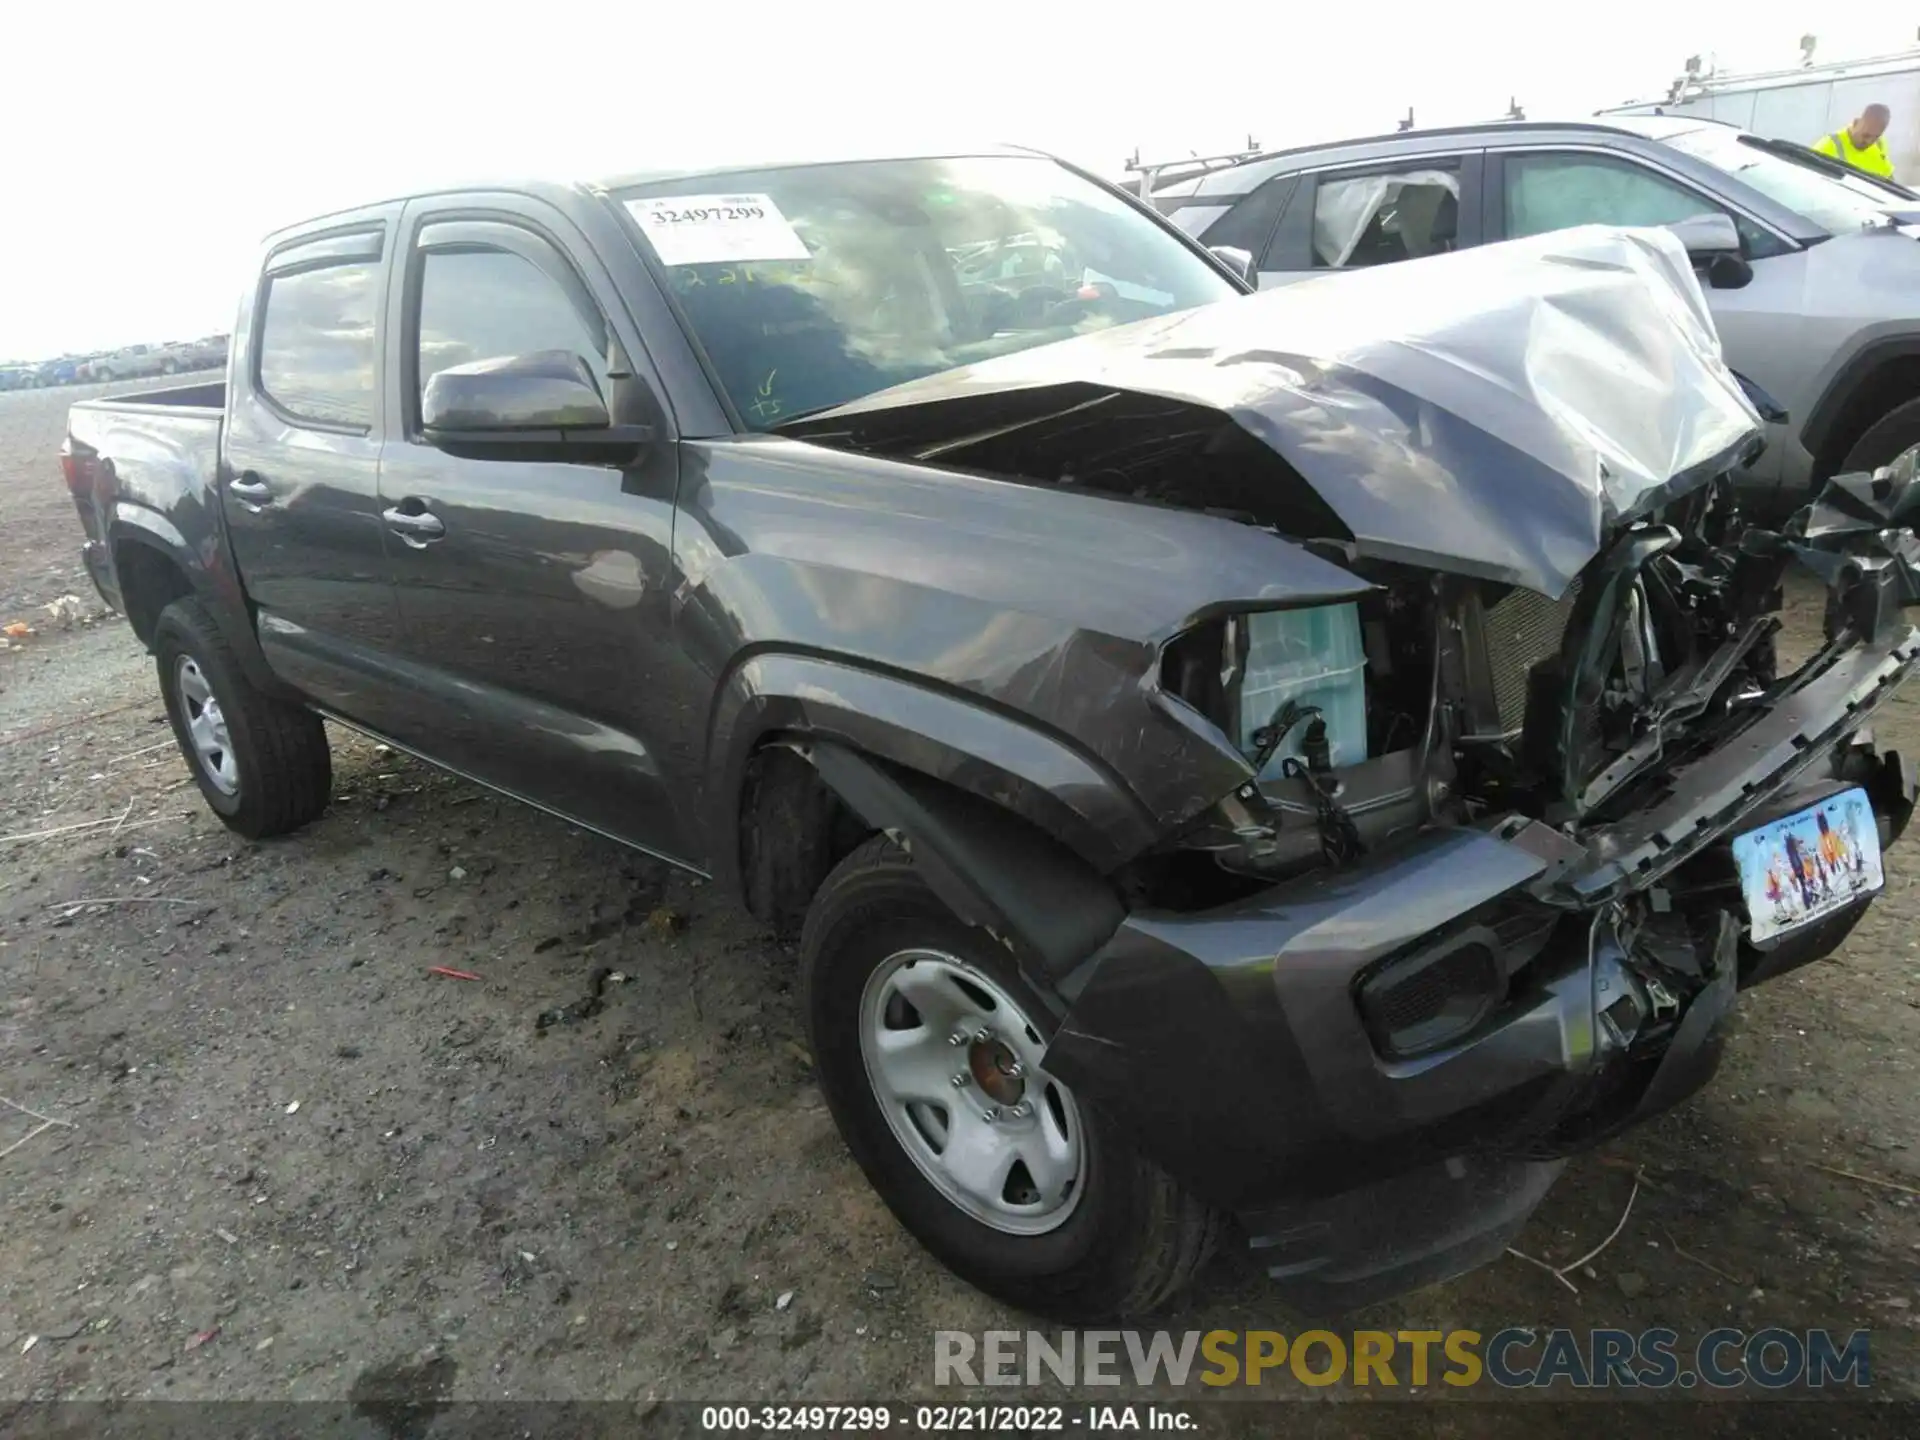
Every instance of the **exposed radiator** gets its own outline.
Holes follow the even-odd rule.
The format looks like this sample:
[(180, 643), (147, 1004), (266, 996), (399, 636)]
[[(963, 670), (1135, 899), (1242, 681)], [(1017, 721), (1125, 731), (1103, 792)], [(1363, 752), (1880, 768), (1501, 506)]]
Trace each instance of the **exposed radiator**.
[(1559, 600), (1550, 600), (1532, 591), (1517, 587), (1484, 614), (1484, 635), (1500, 727), (1505, 733), (1517, 730), (1524, 724), (1530, 672), (1536, 664), (1557, 654), (1580, 590), (1578, 578)]

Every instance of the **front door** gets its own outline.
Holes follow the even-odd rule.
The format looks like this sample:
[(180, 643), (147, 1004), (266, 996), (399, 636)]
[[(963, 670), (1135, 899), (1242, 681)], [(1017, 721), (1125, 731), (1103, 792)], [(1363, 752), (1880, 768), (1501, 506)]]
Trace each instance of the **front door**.
[[(610, 322), (610, 287), (573, 257), (586, 254), (583, 242), (563, 249), (566, 222), (527, 201), (500, 201), (529, 208), (500, 211), (421, 204), (410, 210), (392, 397), (404, 426), (382, 465), (381, 498), (409, 661), (421, 699), (410, 733), (394, 736), (436, 760), (621, 839), (676, 860), (695, 860), (690, 828), (676, 808), (681, 766), (665, 747), (680, 732), (698, 734), (700, 717), (678, 713), (662, 674), (673, 666), (668, 608), (675, 462), (662, 417)], [(420, 437), (420, 394), (434, 374), (452, 365), (556, 349), (584, 358), (616, 419), (642, 405), (660, 437), (634, 466), (451, 456)]]
[(383, 328), (385, 257), (401, 212), (397, 205), (358, 214), (281, 244), (268, 256), (258, 287), (238, 329), (220, 476), (221, 503), (228, 541), (256, 615), (262, 648), (274, 671), (327, 708), (377, 728), (391, 722), (395, 694), (382, 672), (401, 635), (387, 568), (386, 535), (379, 517), (378, 481), (383, 425), (379, 362)]

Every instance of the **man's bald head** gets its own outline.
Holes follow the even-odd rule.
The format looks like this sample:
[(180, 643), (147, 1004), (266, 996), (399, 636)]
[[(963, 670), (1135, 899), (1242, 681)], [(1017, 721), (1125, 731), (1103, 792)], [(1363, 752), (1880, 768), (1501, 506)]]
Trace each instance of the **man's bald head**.
[(1890, 121), (1890, 110), (1885, 104), (1874, 103), (1866, 106), (1849, 127), (1850, 135), (1856, 148), (1866, 148), (1880, 139), (1886, 130)]

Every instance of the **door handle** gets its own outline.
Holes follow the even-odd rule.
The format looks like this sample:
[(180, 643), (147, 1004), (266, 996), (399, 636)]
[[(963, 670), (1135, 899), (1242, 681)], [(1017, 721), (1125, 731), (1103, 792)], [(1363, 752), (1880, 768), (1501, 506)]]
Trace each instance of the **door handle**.
[(253, 471), (245, 471), (228, 481), (227, 488), (230, 494), (247, 506), (249, 510), (256, 512), (262, 507), (273, 502), (274, 497), (270, 486)]
[[(437, 517), (423, 508), (412, 510), (394, 506), (382, 512), (382, 518), (409, 548), (420, 549), (445, 535), (445, 527)], [(402, 503), (420, 504), (415, 501)]]

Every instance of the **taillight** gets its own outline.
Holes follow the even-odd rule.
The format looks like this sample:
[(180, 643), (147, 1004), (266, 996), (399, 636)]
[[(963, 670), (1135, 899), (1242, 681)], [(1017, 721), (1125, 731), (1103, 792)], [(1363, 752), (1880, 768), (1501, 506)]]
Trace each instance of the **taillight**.
[(96, 469), (93, 456), (75, 454), (69, 449), (63, 449), (59, 457), (64, 481), (71, 494), (77, 498), (91, 497)]

